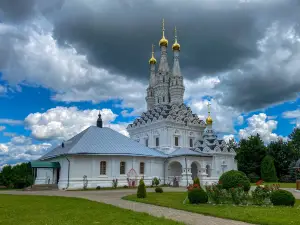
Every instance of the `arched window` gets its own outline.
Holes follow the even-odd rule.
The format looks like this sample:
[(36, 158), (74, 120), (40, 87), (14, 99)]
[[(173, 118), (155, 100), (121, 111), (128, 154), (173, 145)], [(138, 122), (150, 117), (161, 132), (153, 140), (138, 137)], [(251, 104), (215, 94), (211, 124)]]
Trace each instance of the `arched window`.
[(100, 175), (106, 175), (106, 161), (101, 161), (100, 164)]
[(144, 174), (145, 164), (144, 162), (140, 162), (140, 174)]
[(156, 146), (159, 146), (159, 137), (156, 137)]
[(176, 135), (175, 140), (175, 146), (179, 146), (179, 139)]
[(206, 169), (207, 177), (211, 177), (211, 170), (210, 165), (206, 165)]
[(120, 174), (125, 174), (125, 169), (126, 163), (124, 162), (120, 162)]
[(163, 97), (163, 102), (165, 102), (165, 97)]

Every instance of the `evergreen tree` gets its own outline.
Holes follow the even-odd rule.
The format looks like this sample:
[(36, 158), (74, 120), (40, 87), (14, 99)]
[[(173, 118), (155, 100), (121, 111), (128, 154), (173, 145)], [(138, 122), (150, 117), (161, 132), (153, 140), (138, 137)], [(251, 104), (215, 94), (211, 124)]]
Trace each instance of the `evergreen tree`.
[(146, 192), (146, 187), (144, 182), (142, 178), (139, 183), (138, 189), (137, 192), (137, 197), (140, 198), (146, 198), (147, 193)]
[(272, 157), (272, 156), (266, 155), (262, 161), (261, 166), (261, 177), (264, 181), (269, 182), (277, 182), (278, 180), (276, 174), (276, 170), (274, 165), (274, 161)]
[(290, 142), (289, 142), (292, 148), (292, 150), (294, 154), (294, 160), (298, 160), (300, 157), (300, 128), (295, 128), (291, 134), (289, 136)]
[(263, 142), (258, 134), (255, 136), (251, 136), (247, 139), (241, 139), (238, 146), (236, 150), (236, 154), (237, 153), (235, 158), (237, 161), (238, 166), (238, 170), (244, 172), (247, 176), (252, 173), (256, 173), (259, 177), (260, 172), (260, 168), (262, 159), (266, 156), (266, 148)]
[(274, 160), (274, 164), (276, 169), (278, 179), (284, 176), (289, 174), (289, 167), (290, 165), (293, 161), (295, 157), (294, 151), (289, 143), (282, 140), (283, 139), (278, 139), (277, 141), (271, 142), (268, 146), (268, 155), (272, 156)]

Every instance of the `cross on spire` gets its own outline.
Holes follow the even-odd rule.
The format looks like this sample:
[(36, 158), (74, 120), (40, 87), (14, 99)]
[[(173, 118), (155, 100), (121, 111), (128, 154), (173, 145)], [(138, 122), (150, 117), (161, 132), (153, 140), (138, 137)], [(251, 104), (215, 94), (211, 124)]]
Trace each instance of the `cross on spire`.
[(207, 106), (208, 108), (208, 113), (210, 116), (210, 108), (211, 104), (208, 102)]

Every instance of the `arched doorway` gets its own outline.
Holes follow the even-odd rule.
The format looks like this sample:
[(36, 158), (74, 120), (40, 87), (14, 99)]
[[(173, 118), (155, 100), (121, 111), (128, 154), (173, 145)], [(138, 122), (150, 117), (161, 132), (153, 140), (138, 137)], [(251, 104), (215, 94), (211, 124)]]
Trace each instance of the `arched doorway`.
[(191, 169), (192, 177), (193, 181), (197, 176), (198, 178), (198, 166), (196, 162), (193, 162), (191, 165)]
[(174, 186), (178, 186), (182, 175), (182, 167), (181, 163), (177, 161), (172, 161), (168, 166), (168, 182), (169, 184)]

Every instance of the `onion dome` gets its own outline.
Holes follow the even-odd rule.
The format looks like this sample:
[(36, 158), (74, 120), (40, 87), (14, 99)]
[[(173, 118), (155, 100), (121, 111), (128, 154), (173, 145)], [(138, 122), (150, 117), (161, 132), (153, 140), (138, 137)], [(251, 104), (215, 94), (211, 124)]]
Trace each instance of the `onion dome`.
[(149, 60), (149, 64), (156, 64), (157, 61), (156, 60), (154, 56), (154, 45), (152, 45), (152, 56)]
[(159, 45), (162, 46), (163, 46), (167, 47), (168, 45), (168, 41), (165, 37), (164, 32), (165, 31), (164, 24), (164, 20), (163, 18), (162, 25), (162, 37), (160, 41), (159, 40)]
[(208, 125), (212, 125), (213, 121), (213, 120), (210, 115), (210, 105), (212, 104), (208, 103), (207, 107), (208, 105), (208, 117), (206, 119), (206, 124)]
[(175, 36), (175, 41), (173, 45), (172, 46), (173, 51), (178, 50), (176, 51), (180, 51), (180, 45), (177, 40), (177, 33), (176, 26), (174, 30)]

